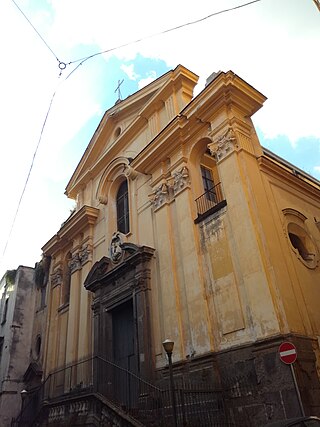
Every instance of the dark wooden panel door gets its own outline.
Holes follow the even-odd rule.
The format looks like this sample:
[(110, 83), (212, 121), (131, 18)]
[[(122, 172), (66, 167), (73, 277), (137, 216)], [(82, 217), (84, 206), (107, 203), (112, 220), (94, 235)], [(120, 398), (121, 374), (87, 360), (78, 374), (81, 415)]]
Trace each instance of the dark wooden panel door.
[(115, 372), (116, 378), (114, 379), (115, 389), (114, 391), (117, 398), (123, 406), (132, 406), (134, 398), (134, 391), (136, 387), (135, 378), (131, 373), (137, 373), (137, 356), (135, 353), (135, 332), (132, 299), (116, 308), (112, 312), (113, 338), (113, 355), (114, 363), (120, 368), (116, 368)]

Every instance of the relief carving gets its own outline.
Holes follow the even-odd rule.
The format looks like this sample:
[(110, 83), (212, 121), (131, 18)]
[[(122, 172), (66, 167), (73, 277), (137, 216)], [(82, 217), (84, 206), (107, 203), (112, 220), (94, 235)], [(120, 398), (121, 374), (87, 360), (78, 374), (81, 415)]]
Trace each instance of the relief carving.
[(72, 256), (71, 260), (69, 261), (68, 265), (70, 269), (71, 274), (80, 269), (81, 267), (81, 261), (79, 255), (79, 253), (74, 253)]
[(124, 168), (124, 173), (126, 177), (132, 179), (130, 180), (134, 180), (137, 177), (138, 173), (138, 172), (129, 165), (126, 165)]
[(144, 277), (139, 277), (138, 279), (137, 277), (131, 285), (131, 289), (135, 290), (137, 292), (145, 292), (145, 291), (150, 289), (149, 285), (149, 281), (148, 278)]
[(87, 262), (91, 260), (92, 258), (92, 250), (90, 246), (88, 245), (87, 245), (81, 249), (79, 253), (79, 257), (81, 265), (82, 266)]
[(152, 200), (155, 209), (159, 208), (164, 204), (169, 201), (169, 185), (166, 183), (162, 183), (155, 191), (153, 194), (153, 200)]
[(106, 205), (108, 201), (108, 197), (106, 195), (102, 195), (98, 197), (99, 202), (102, 204)]
[(175, 196), (179, 191), (190, 185), (190, 178), (188, 169), (185, 165), (179, 170), (174, 172), (173, 175), (173, 192)]
[(184, 189), (190, 186), (190, 177), (188, 167), (184, 166), (179, 170), (174, 171), (171, 177), (170, 177), (158, 187), (156, 189), (150, 196), (155, 209), (159, 208), (166, 203), (170, 201), (180, 192)]
[(123, 253), (122, 246), (122, 242), (121, 237), (119, 232), (115, 232), (112, 237), (110, 247), (110, 257), (113, 263), (118, 263), (122, 257)]
[(62, 270), (61, 268), (57, 268), (59, 269), (55, 270), (51, 276), (51, 282), (52, 286), (56, 286), (61, 284), (62, 282)]
[(209, 144), (208, 143), (208, 147), (212, 156), (218, 161), (226, 157), (229, 153), (233, 151), (237, 145), (237, 141), (236, 136), (234, 130), (230, 127), (223, 135), (219, 136), (216, 140)]

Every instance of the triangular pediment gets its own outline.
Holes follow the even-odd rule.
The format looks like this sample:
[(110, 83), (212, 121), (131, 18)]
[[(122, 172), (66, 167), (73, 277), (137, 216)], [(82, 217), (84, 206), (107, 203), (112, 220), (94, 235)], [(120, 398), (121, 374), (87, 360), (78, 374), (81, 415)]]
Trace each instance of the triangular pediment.
[(193, 91), (193, 88), (197, 81), (198, 77), (194, 74), (182, 66), (178, 66), (176, 69), (168, 72), (126, 99), (117, 103), (105, 113), (69, 182), (66, 188), (66, 194), (71, 198), (76, 198), (78, 190), (89, 181), (89, 179), (101, 172), (108, 165), (108, 159), (118, 156), (121, 149), (132, 140), (145, 128), (149, 118), (159, 107), (159, 103), (163, 104), (168, 94), (174, 90), (174, 84), (186, 85), (187, 89)]

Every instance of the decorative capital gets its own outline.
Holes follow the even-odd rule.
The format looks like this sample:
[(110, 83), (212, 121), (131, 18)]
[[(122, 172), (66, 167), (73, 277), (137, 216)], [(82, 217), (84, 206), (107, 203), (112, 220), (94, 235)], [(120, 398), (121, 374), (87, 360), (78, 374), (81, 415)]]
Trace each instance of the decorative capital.
[(188, 167), (184, 166), (179, 170), (174, 172), (173, 175), (173, 183), (172, 185), (174, 196), (184, 189), (190, 185), (190, 179)]
[(62, 284), (62, 270), (63, 269), (59, 268), (55, 270), (51, 276), (51, 282), (52, 286), (56, 286)]
[(226, 132), (222, 135), (219, 136), (216, 140), (209, 144), (208, 143), (208, 147), (212, 156), (218, 161), (223, 159), (224, 158), (237, 147), (237, 141), (235, 133), (233, 129), (234, 128), (229, 127)]
[(150, 289), (149, 285), (149, 281), (147, 277), (139, 277), (135, 279), (131, 286), (131, 287), (136, 293), (143, 292), (144, 292)]
[(92, 249), (91, 245), (87, 244), (79, 251), (79, 259), (82, 267), (86, 262), (93, 260), (92, 259)]
[(152, 201), (155, 209), (159, 208), (164, 204), (169, 201), (169, 197), (170, 195), (169, 193), (170, 189), (168, 184), (166, 183), (162, 183), (154, 192), (151, 197), (152, 197)]
[(71, 260), (69, 261), (68, 265), (70, 269), (70, 273), (73, 274), (73, 273), (81, 268), (81, 261), (79, 255), (79, 253), (74, 253), (72, 256)]

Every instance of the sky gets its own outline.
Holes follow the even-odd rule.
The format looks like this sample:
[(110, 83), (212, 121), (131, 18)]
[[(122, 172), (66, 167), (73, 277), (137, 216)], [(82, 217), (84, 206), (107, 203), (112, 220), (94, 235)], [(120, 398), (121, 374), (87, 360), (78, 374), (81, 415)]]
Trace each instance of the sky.
[[(59, 229), (76, 204), (63, 194), (67, 184), (106, 109), (112, 107), (117, 99), (117, 82), (124, 80), (121, 86), (121, 97), (125, 98), (179, 64), (183, 65), (201, 77), (194, 93), (202, 91), (206, 78), (213, 72), (231, 70), (269, 98), (253, 118), (261, 144), (316, 178), (320, 180), (320, 125), (319, 114), (320, 84), (320, 13), (313, 0), (260, 0), (241, 8), (218, 14), (217, 12), (243, 5), (246, 0), (200, 0), (192, 7), (183, 0), (163, 0), (159, 3), (142, 0), (120, 3), (101, 0), (0, 0), (0, 36), (1, 40), (0, 103), (1, 120), (0, 133), (0, 198), (2, 205), (0, 216), (0, 277), (9, 269), (14, 269), (21, 265), (34, 266), (41, 258), (41, 248)], [(95, 54), (87, 60), (79, 60)]]

